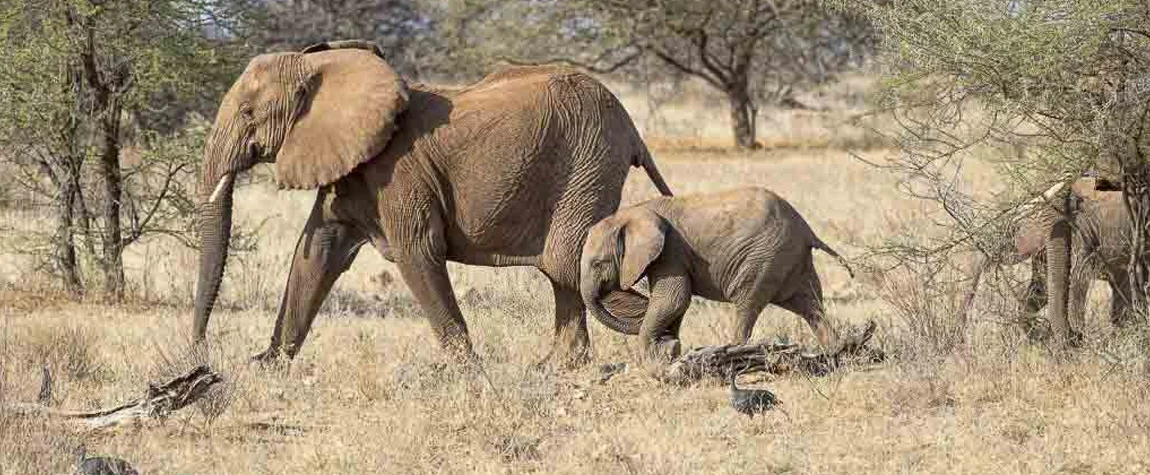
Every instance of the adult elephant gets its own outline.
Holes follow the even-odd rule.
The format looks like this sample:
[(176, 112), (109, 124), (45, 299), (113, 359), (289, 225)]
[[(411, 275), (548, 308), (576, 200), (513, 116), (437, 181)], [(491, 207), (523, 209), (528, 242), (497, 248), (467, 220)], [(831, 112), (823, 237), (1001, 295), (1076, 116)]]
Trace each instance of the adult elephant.
[[(617, 208), (629, 167), (643, 167), (662, 195), (671, 195), (625, 109), (601, 83), (573, 70), (551, 67), (518, 67), (497, 72), (466, 88), (450, 89), (405, 85), (372, 43), (354, 40), (312, 45), (301, 52), (266, 54), (254, 58), (224, 97), (207, 143), (200, 181), (199, 229), (202, 248), (195, 299), (194, 338), (203, 341), (224, 270), (231, 227), (234, 176), (260, 162), (273, 162), (280, 188), (318, 190), (315, 203), (297, 244), (270, 345), (257, 359), (297, 355), (319, 308), (338, 276), (348, 268), (362, 245), (369, 243), (395, 264), (418, 301), (441, 345), (460, 362), (476, 358), (446, 270), (446, 261), (489, 266), (535, 266), (551, 280), (555, 298), (554, 345), (548, 357), (572, 365), (586, 360), (590, 345), (578, 284), (579, 252), (588, 227)], [(641, 318), (647, 302), (639, 293), (616, 293), (611, 304), (629, 318)]]
[[(1074, 344), (1082, 339), (1086, 296), (1091, 281), (1098, 277), (1108, 280), (1112, 288), (1111, 319), (1118, 325), (1126, 319), (1128, 298), (1125, 277), (1127, 218), (1119, 193), (1110, 182), (1093, 178), (1081, 178), (1071, 183), (1068, 191), (1064, 183), (1056, 185), (1024, 206), (1024, 216), (1012, 223), (1011, 238), (1002, 246), (976, 258), (973, 264), (972, 281), (964, 296), (963, 311), (964, 320), (969, 311), (982, 274), (993, 265), (1013, 265), (1029, 260), (1031, 265), (1031, 277), (1019, 310), (1026, 332), (1032, 337), (1043, 338), (1051, 332), (1036, 325), (1035, 314), (1054, 299), (1049, 318), (1056, 337), (1064, 337)], [(1070, 227), (1065, 218), (1069, 212), (1075, 221), (1069, 236), (1062, 236)], [(1065, 192), (1065, 202), (1060, 196)]]

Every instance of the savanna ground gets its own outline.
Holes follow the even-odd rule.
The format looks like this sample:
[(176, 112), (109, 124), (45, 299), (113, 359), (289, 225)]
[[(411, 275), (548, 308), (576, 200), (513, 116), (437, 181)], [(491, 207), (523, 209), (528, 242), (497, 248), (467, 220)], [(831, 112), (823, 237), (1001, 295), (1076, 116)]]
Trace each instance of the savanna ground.
[[(864, 271), (852, 279), (825, 254), (816, 257), (831, 315), (843, 326), (878, 321), (876, 343), (892, 357), (878, 365), (846, 368), (827, 377), (744, 377), (743, 386), (769, 386), (787, 409), (750, 420), (727, 407), (727, 387), (716, 381), (683, 388), (661, 385), (636, 366), (603, 384), (593, 384), (600, 364), (634, 360), (635, 341), (589, 321), (595, 353), (593, 365), (565, 373), (531, 369), (551, 346), (552, 307), (548, 282), (534, 270), (450, 266), (455, 287), (489, 378), (452, 372), (393, 267), (367, 248), (337, 284), (303, 351), (287, 371), (259, 369), (246, 361), (268, 342), (293, 246), (313, 199), (310, 192), (277, 192), (268, 180), (256, 180), (238, 192), (236, 217), (251, 226), (259, 225), (258, 249), (229, 262), (222, 300), (212, 319), (209, 354), (191, 355), (188, 343), (196, 252), (159, 241), (133, 250), (128, 266), (137, 302), (118, 306), (68, 302), (43, 289), (18, 255), (0, 258), (0, 406), (35, 400), (42, 364), (54, 370), (54, 407), (82, 410), (113, 405), (140, 394), (146, 382), (163, 380), (206, 358), (227, 382), (207, 400), (159, 424), (90, 433), (0, 412), (0, 474), (61, 473), (70, 469), (72, 447), (84, 442), (91, 453), (124, 457), (146, 474), (330, 473), (793, 473), (816, 474), (901, 473), (1146, 473), (1150, 468), (1149, 367), (1130, 348), (1135, 337), (1114, 333), (1105, 321), (1105, 290), (1095, 291), (1088, 317), (1089, 347), (1068, 358), (1056, 358), (1027, 343), (1008, 322), (1010, 307), (982, 294), (963, 343), (947, 350), (954, 304), (928, 296), (939, 289), (909, 273)], [(744, 154), (720, 149), (729, 141), (725, 114), (715, 98), (693, 93), (650, 116), (643, 92), (618, 88), (655, 152), (657, 162), (675, 192), (683, 194), (747, 185), (767, 186), (790, 200), (825, 241), (853, 260), (886, 237), (928, 233), (938, 210), (896, 192), (895, 179), (851, 156), (850, 148), (875, 161), (890, 153), (845, 120), (862, 109), (863, 80), (817, 98), (833, 110), (769, 112), (758, 123), (766, 150)], [(723, 342), (731, 307), (697, 300), (684, 321), (686, 346)], [(793, 315), (772, 307), (760, 318), (755, 339), (784, 336), (811, 344), (809, 328)], [(635, 203), (656, 194), (640, 171), (631, 172), (623, 203)], [(39, 218), (9, 207), (0, 218), (10, 226), (33, 225)], [(995, 188), (990, 168), (970, 171), (972, 188)]]

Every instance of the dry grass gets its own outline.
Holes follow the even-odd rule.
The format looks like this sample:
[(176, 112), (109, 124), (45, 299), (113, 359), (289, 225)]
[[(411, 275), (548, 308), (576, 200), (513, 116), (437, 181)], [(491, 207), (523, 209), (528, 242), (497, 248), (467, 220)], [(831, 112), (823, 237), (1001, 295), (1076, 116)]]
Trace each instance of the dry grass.
[[(766, 106), (760, 111), (756, 126), (758, 143), (768, 149), (879, 149), (887, 144), (869, 129), (882, 124), (867, 113), (870, 109), (865, 99), (876, 90), (877, 83), (872, 76), (858, 75), (800, 95), (797, 99), (812, 109), (782, 109)], [(641, 86), (606, 81), (616, 90), (638, 126), (643, 130), (649, 147), (656, 151), (677, 151), (726, 153), (734, 142), (725, 97), (700, 81), (689, 80), (677, 85), (663, 83)]]
[[(947, 308), (915, 307), (915, 279), (866, 273), (852, 280), (826, 256), (817, 256), (832, 316), (843, 323), (880, 322), (879, 342), (896, 357), (879, 367), (849, 369), (825, 378), (788, 377), (768, 382), (791, 414), (748, 419), (728, 409), (723, 385), (667, 388), (634, 369), (601, 385), (590, 384), (600, 363), (633, 360), (634, 341), (591, 322), (596, 361), (585, 370), (543, 373), (530, 367), (550, 349), (552, 317), (547, 283), (535, 270), (451, 267), (452, 277), (490, 380), (450, 369), (394, 268), (367, 249), (340, 280), (301, 355), (287, 371), (258, 369), (245, 362), (267, 342), (294, 241), (310, 206), (312, 193), (276, 192), (265, 184), (241, 190), (236, 215), (249, 225), (263, 222), (260, 249), (229, 266), (222, 304), (211, 326), (212, 349), (203, 355), (186, 351), (195, 254), (156, 243), (132, 251), (128, 264), (136, 295), (171, 305), (105, 305), (59, 301), (42, 292), (0, 290), (0, 405), (35, 399), (42, 364), (55, 370), (57, 408), (94, 408), (135, 396), (144, 386), (206, 359), (226, 377), (228, 384), (195, 410), (184, 411), (162, 424), (85, 434), (0, 412), (0, 474), (61, 473), (68, 469), (72, 447), (83, 441), (93, 453), (122, 456), (146, 473), (664, 473), (1146, 473), (1150, 428), (1145, 344), (1137, 335), (1109, 335), (1098, 295), (1090, 313), (1092, 346), (1073, 359), (1059, 360), (1024, 344), (998, 313), (976, 312), (965, 341), (946, 352), (930, 351), (914, 309), (927, 308), (934, 329), (946, 318)], [(824, 240), (849, 257), (891, 233), (923, 233), (932, 208), (897, 195), (891, 180), (837, 149), (753, 153), (662, 151), (655, 157), (674, 190), (683, 194), (754, 184), (770, 187), (793, 202)], [(688, 345), (722, 342), (732, 310), (726, 305), (697, 300), (683, 324)], [(783, 335), (810, 342), (810, 331), (794, 316), (772, 307), (761, 317), (756, 337)], [(655, 193), (637, 171), (629, 179), (624, 201), (633, 203)], [(9, 288), (27, 288), (28, 276), (10, 274), (20, 265), (5, 260)], [(893, 306), (879, 296), (903, 295)], [(973, 187), (992, 185), (974, 176)]]

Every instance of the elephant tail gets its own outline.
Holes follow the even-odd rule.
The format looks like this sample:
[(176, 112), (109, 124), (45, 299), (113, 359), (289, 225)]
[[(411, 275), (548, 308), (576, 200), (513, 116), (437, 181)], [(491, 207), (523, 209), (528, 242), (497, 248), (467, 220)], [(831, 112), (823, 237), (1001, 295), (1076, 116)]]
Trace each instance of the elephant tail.
[(854, 279), (854, 274), (846, 259), (843, 257), (827, 244), (816, 236), (813, 236), (812, 248), (818, 249), (823, 251), (837, 260), (837, 262), (845, 268), (851, 278)]
[(662, 196), (673, 196), (672, 192), (656, 166), (646, 146), (639, 139), (640, 155), (636, 158)]
[(627, 121), (630, 122), (634, 151), (632, 166), (643, 168), (647, 175), (661, 195), (671, 197), (673, 193), (656, 166), (648, 148), (635, 128), (628, 116)]

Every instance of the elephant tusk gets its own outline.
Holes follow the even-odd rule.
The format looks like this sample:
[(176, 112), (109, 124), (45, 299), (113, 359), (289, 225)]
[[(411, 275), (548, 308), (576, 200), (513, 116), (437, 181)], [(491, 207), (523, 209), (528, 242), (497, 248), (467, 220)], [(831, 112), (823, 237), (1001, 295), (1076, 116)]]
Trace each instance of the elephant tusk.
[(1042, 198), (1046, 201), (1053, 199), (1055, 195), (1061, 191), (1066, 186), (1066, 182), (1059, 182), (1052, 186), (1042, 194)]
[(1066, 182), (1059, 182), (1050, 187), (1039, 196), (1036, 196), (1020, 206), (1020, 209), (1029, 209), (1041, 204), (1050, 202), (1062, 189), (1066, 187)]
[(224, 191), (226, 189), (230, 187), (234, 177), (233, 173), (227, 173), (222, 177), (212, 193), (209, 198), (209, 202), (212, 203), (216, 202)]

